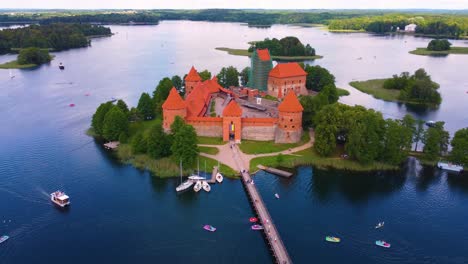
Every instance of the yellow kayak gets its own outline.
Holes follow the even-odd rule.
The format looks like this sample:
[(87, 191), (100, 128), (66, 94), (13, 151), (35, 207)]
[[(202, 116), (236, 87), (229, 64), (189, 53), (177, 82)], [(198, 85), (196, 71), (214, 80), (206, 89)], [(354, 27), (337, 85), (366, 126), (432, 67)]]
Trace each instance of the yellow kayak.
[(331, 236), (326, 236), (325, 240), (329, 242), (338, 243), (341, 241), (340, 238)]

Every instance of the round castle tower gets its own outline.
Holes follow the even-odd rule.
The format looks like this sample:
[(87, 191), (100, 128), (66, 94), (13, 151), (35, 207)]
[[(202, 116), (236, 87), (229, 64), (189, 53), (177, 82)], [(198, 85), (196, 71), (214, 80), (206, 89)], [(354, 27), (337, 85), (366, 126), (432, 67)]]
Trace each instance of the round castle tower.
[(298, 99), (294, 91), (290, 91), (286, 96), (283, 101), (278, 107), (279, 114), (278, 121), (278, 125), (275, 136), (275, 143), (295, 143), (300, 141), (303, 132), (302, 125), (302, 116), (303, 108)]
[(175, 87), (173, 87), (170, 92), (166, 100), (162, 105), (163, 113), (163, 127), (165, 132), (170, 132), (170, 127), (174, 121), (176, 116), (181, 116), (184, 120), (187, 114), (186, 108), (186, 104), (177, 91)]
[(184, 80), (185, 82), (185, 96), (189, 95), (193, 90), (197, 84), (198, 83), (202, 81), (202, 80), (196, 69), (192, 66), (192, 67), (187, 75)]

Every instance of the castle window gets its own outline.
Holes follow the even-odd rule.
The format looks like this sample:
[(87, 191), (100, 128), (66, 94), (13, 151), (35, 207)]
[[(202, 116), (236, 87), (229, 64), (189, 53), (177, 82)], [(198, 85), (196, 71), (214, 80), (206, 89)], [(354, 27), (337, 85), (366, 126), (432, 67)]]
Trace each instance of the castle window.
[(292, 127), (293, 128), (295, 128), (294, 124)]
[(290, 122), (293, 122), (293, 119), (290, 119)]
[(287, 125), (285, 125), (284, 128), (287, 128)]

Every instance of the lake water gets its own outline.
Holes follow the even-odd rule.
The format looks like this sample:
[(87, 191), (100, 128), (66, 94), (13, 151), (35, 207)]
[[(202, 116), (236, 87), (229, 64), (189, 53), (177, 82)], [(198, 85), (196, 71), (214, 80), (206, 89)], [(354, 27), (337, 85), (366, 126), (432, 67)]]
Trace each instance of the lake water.
[[(247, 219), (253, 214), (240, 181), (227, 179), (223, 184), (214, 186), (211, 193), (176, 195), (174, 190), (179, 179), (162, 180), (115, 161), (110, 154), (84, 133), (97, 106), (112, 97), (121, 98), (134, 107), (142, 91), (151, 93), (161, 78), (177, 74), (183, 76), (191, 66), (216, 72), (223, 66), (233, 65), (240, 69), (250, 64), (248, 58), (229, 55), (213, 48), (220, 47), (247, 48), (250, 40), (293, 35), (312, 45), (324, 59), (313, 62), (329, 69), (336, 77), (338, 86), (351, 90), (351, 95), (340, 100), (346, 104), (359, 104), (382, 111), (386, 117), (401, 117), (408, 112), (420, 118), (446, 121), (446, 127), (451, 133), (468, 125), (467, 105), (468, 87), (464, 72), (468, 67), (468, 59), (461, 54), (438, 58), (410, 55), (407, 51), (427, 45), (428, 39), (405, 36), (374, 36), (366, 34), (332, 34), (319, 29), (284, 26), (274, 26), (268, 29), (250, 28), (239, 24), (178, 21), (169, 21), (156, 26), (111, 26), (115, 36), (92, 40), (92, 47), (56, 53), (53, 63), (31, 70), (12, 70), (16, 78), (10, 79), (8, 70), (0, 70), (0, 232), (12, 238), (0, 246), (0, 263), (20, 263), (47, 262), (60, 259), (69, 263), (100, 262), (126, 263), (130, 262), (255, 263), (271, 263), (271, 257), (260, 233), (252, 232)], [(412, 167), (399, 173), (360, 175), (335, 171), (323, 171), (303, 166), (291, 180), (280, 179), (268, 174), (258, 174), (256, 182), (295, 263), (339, 263), (345, 260), (355, 263), (468, 263), (463, 241), (468, 231), (464, 222), (468, 215), (468, 181), (427, 168), (419, 173)], [(443, 101), (438, 110), (409, 109), (404, 105), (377, 100), (348, 86), (348, 81), (382, 78), (404, 71), (412, 71), (424, 67), (440, 85)], [(48, 193), (61, 188), (72, 196), (72, 206), (62, 212), (50, 204)], [(328, 244), (323, 241), (326, 234), (342, 237), (342, 244)], [(386, 250), (372, 245), (379, 238), (392, 243), (392, 248)], [(201, 229), (205, 223), (218, 227), (218, 232), (208, 233)], [(372, 227), (379, 221), (385, 221), (385, 227), (377, 231)], [(15, 55), (0, 56), (0, 62), (12, 60)], [(67, 67), (63, 72), (57, 68), (61, 61)], [(274, 192), (280, 193), (281, 199), (275, 200)], [(456, 46), (467, 45), (462, 42), (453, 41)]]

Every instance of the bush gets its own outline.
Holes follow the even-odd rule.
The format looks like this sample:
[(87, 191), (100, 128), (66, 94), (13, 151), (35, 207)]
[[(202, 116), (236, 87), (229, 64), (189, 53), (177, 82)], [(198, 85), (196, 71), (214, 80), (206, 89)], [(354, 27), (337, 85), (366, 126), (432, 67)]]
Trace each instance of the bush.
[(435, 39), (430, 41), (427, 47), (428, 50), (433, 51), (443, 51), (450, 50), (450, 46), (452, 45), (447, 39), (443, 39), (439, 40)]

